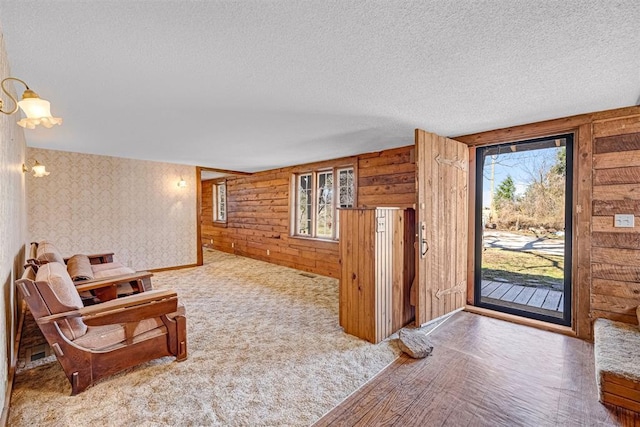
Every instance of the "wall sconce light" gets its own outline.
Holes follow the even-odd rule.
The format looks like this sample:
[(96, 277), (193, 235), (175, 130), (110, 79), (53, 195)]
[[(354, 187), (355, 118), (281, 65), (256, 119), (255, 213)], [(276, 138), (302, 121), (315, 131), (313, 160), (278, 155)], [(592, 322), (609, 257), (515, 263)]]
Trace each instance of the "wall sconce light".
[[(35, 160), (34, 166), (30, 169), (34, 172), (33, 176), (36, 177), (42, 177), (46, 176), (50, 174), (50, 172), (46, 171), (46, 167), (42, 164)], [(22, 168), (25, 173), (29, 171), (29, 168), (24, 164), (23, 163)]]
[(185, 180), (181, 177), (177, 184), (178, 187), (181, 188), (186, 188), (187, 186), (187, 184)]
[[(16, 113), (19, 106), (27, 117), (18, 121), (19, 126), (30, 129), (34, 129), (38, 124), (50, 129), (54, 125), (60, 125), (63, 119), (52, 117), (51, 115), (49, 102), (39, 97), (34, 91), (30, 90), (27, 84), (23, 81), (17, 78), (11, 77), (7, 77), (0, 82), (0, 86), (5, 94), (14, 102), (15, 106), (11, 111), (6, 111), (2, 110), (3, 104), (0, 98), (0, 112), (9, 115)], [(22, 96), (22, 100), (18, 102), (16, 98), (4, 88), (6, 80), (13, 80), (22, 83), (26, 88)]]

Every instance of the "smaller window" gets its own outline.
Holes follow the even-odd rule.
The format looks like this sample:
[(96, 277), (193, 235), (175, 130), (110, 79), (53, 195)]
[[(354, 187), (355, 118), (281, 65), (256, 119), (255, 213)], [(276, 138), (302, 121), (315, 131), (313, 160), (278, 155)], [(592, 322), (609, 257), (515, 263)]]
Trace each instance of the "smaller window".
[(213, 222), (222, 222), (226, 223), (227, 219), (226, 187), (226, 181), (222, 181), (213, 185)]
[(300, 174), (297, 180), (298, 194), (296, 206), (297, 206), (296, 217), (296, 234), (307, 236), (311, 234), (312, 202), (312, 188), (311, 186), (312, 174)]

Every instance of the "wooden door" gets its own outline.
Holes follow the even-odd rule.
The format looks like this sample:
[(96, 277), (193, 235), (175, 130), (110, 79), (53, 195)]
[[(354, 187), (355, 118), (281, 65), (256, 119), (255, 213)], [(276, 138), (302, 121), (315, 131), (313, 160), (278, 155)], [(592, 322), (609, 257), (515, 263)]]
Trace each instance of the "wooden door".
[(420, 325), (464, 306), (466, 302), (467, 283), (468, 227), (468, 180), (469, 158), (468, 146), (463, 143), (416, 129), (416, 180), (418, 197), (417, 214), (417, 266), (415, 287), (416, 307), (416, 325)]

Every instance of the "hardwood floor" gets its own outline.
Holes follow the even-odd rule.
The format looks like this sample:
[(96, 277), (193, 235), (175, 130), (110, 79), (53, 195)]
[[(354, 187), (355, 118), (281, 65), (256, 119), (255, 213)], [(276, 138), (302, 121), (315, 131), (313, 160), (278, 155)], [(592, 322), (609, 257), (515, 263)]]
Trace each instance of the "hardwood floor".
[(435, 350), (427, 359), (415, 360), (404, 356), (318, 421), (314, 426), (360, 426), (383, 425), (410, 426), (599, 426), (640, 425), (640, 420), (632, 413), (623, 410), (609, 409), (597, 401), (592, 344), (578, 339), (461, 311), (454, 315), (430, 335)]

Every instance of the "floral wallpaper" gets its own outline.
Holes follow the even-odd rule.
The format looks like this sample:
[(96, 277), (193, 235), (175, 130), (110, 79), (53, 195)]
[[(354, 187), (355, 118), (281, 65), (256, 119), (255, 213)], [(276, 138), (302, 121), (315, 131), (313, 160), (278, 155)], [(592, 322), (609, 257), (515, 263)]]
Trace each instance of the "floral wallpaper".
[[(137, 270), (161, 268), (193, 264), (197, 262), (196, 241), (196, 195), (195, 168), (191, 166), (33, 148), (29, 148), (26, 155), (31, 163), (36, 160), (45, 165), (50, 174), (39, 179), (28, 173), (27, 183), (28, 234), (30, 240), (50, 240), (67, 256), (79, 253), (115, 252), (114, 259)], [(181, 177), (187, 182), (186, 188), (179, 188), (177, 184)]]
[[(8, 116), (0, 113), (0, 256), (0, 284), (2, 288), (0, 295), (0, 309), (4, 314), (0, 319), (0, 340), (5, 344), (0, 346), (0, 382), (2, 390), (6, 390), (9, 369), (16, 353), (15, 342), (18, 320), (18, 314), (13, 283), (22, 275), (26, 234), (25, 183), (22, 167), (26, 149), (25, 145), (24, 130), (17, 125), (18, 115)], [(11, 75), (10, 69), (2, 33), (0, 31), (0, 80)], [(11, 101), (2, 93), (6, 108), (13, 108)], [(0, 392), (0, 403), (7, 404), (4, 392)], [(11, 89), (13, 85), (8, 83), (7, 88)]]

